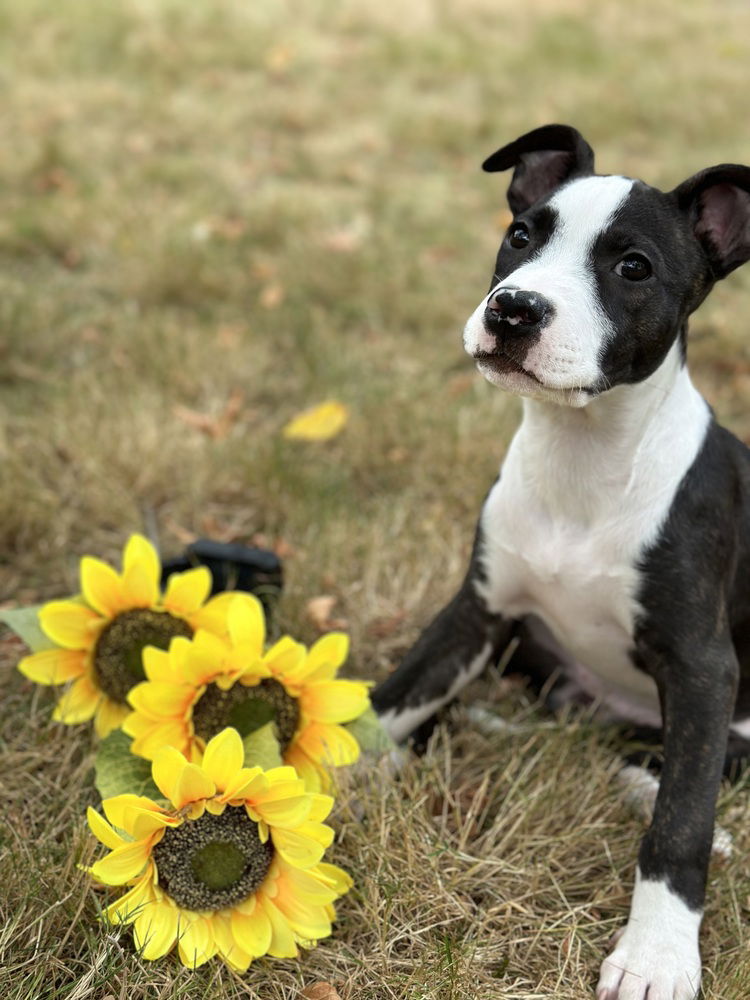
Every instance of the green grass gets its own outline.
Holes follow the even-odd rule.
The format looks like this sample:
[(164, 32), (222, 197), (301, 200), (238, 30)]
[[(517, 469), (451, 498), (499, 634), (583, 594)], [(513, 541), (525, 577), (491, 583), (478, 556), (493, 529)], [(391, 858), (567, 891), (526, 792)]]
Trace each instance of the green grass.
[[(487, 285), (504, 217), (505, 178), (481, 175), (480, 160), (508, 139), (548, 120), (575, 123), (594, 145), (600, 170), (635, 174), (668, 189), (706, 164), (750, 160), (745, 122), (749, 12), (743, 4), (598, 4), (590, 0), (536, 0), (527, 4), (314, 0), (304, 3), (150, 0), (94, 5), (78, 0), (7, 0), (0, 9), (0, 478), (0, 600), (22, 604), (75, 592), (78, 559), (86, 552), (114, 560), (131, 530), (156, 531), (164, 555), (177, 553), (191, 533), (285, 544), (288, 585), (277, 626), (308, 642), (316, 634), (304, 611), (308, 598), (332, 593), (353, 637), (352, 672), (382, 678), (457, 584), (466, 560), (478, 507), (513, 431), (518, 405), (473, 375), (458, 333)], [(589, 995), (609, 935), (625, 919), (640, 825), (620, 803), (614, 786), (612, 738), (575, 719), (543, 728), (518, 691), (505, 692), (510, 714), (529, 724), (522, 737), (489, 739), (458, 726), (441, 729), (427, 756), (392, 784), (363, 773), (341, 791), (334, 856), (355, 878), (356, 890), (342, 902), (336, 936), (300, 962), (258, 963), (240, 978), (214, 964), (192, 975), (170, 960), (150, 966), (134, 956), (128, 934), (108, 933), (95, 921), (101, 899), (74, 865), (92, 855), (81, 817), (93, 794), (89, 734), (49, 723), (52, 695), (27, 684), (14, 669), (21, 650), (7, 638), (1, 647), (5, 695), (0, 737), (5, 828), (0, 857), (0, 985), (12, 1000), (222, 997), (293, 998), (305, 984), (327, 979), (347, 998), (576, 998)], [(703, 944), (707, 997), (738, 1000), (748, 997), (749, 790), (741, 785), (722, 796), (721, 821), (736, 837), (736, 859), (712, 870)], [(750, 348), (744, 328), (750, 277), (740, 271), (716, 290), (692, 323), (693, 372), (722, 419), (748, 439)], [(346, 402), (353, 416), (342, 436), (318, 447), (283, 440), (280, 428), (296, 412), (328, 397)], [(242, 402), (228, 435), (214, 440), (184, 421), (185, 408), (218, 416), (232, 397)]]

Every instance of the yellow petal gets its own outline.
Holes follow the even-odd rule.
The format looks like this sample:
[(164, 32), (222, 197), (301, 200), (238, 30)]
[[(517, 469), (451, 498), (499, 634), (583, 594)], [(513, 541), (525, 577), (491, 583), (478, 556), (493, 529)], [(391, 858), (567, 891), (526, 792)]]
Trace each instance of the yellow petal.
[(160, 594), (158, 586), (152, 579), (142, 565), (134, 564), (124, 571), (122, 578), (122, 586), (123, 600), (128, 608), (150, 608), (157, 604)]
[(238, 971), (245, 971), (251, 963), (253, 956), (241, 948), (232, 934), (231, 915), (219, 912), (215, 912), (212, 917), (212, 927), (218, 952), (225, 961), (234, 969)]
[(309, 817), (312, 803), (309, 795), (303, 795), (295, 797), (282, 799), (278, 801), (254, 803), (254, 809), (263, 820), (270, 826), (297, 827)]
[[(133, 713), (122, 726), (129, 735), (135, 735), (132, 730), (140, 727), (140, 723), (144, 722), (147, 727), (146, 731), (136, 737), (131, 745), (131, 753), (149, 760), (153, 761), (156, 754), (164, 747), (173, 747), (187, 758), (191, 750), (191, 740), (187, 725), (182, 721), (171, 721), (158, 723)], [(139, 724), (134, 725), (131, 721), (135, 717)]]
[(103, 800), (102, 805), (108, 819), (114, 826), (124, 830), (138, 840), (146, 839), (157, 830), (181, 825), (182, 819), (168, 815), (155, 803), (146, 797), (129, 794), (123, 794)]
[(339, 894), (336, 889), (325, 881), (315, 877), (316, 868), (308, 870), (302, 870), (289, 866), (284, 869), (283, 880), (279, 880), (284, 887), (281, 894), (285, 896), (289, 894), (305, 902), (320, 905), (332, 902), (337, 898)]
[(294, 675), (298, 668), (304, 665), (306, 654), (305, 647), (286, 635), (276, 642), (268, 651), (263, 658), (263, 664), (268, 667), (274, 677), (282, 680)]
[(46, 635), (56, 644), (66, 649), (80, 650), (89, 649), (95, 641), (99, 629), (103, 623), (102, 618), (89, 608), (72, 601), (53, 601), (43, 606), (38, 614), (40, 626)]
[(152, 646), (145, 646), (142, 652), (143, 667), (148, 680), (170, 683), (184, 683), (188, 681), (185, 671), (185, 661), (192, 641), (186, 637), (178, 636), (171, 640), (168, 651)]
[[(333, 836), (332, 829), (327, 843), (323, 844), (316, 839), (297, 830), (289, 830), (276, 827), (271, 830), (271, 838), (276, 849), (284, 860), (296, 867), (304, 869), (309, 868), (318, 863), (321, 859), (327, 846), (332, 842)], [(307, 826), (322, 827), (322, 824), (304, 824)], [(331, 828), (323, 827), (324, 831)]]
[(335, 724), (351, 721), (363, 713), (369, 705), (369, 699), (367, 687), (364, 683), (350, 680), (334, 680), (324, 682), (308, 684), (300, 694), (300, 704), (307, 716), (318, 722)]
[(205, 749), (202, 764), (203, 769), (215, 784), (217, 789), (223, 792), (237, 776), (244, 763), (244, 747), (238, 732), (232, 728), (226, 728), (208, 742)]
[(339, 632), (331, 632), (320, 638), (313, 644), (308, 653), (305, 669), (305, 675), (307, 679), (322, 667), (326, 668), (331, 667), (336, 671), (347, 659), (350, 642), (347, 634)]
[(187, 764), (180, 775), (177, 784), (173, 801), (176, 809), (180, 809), (187, 804), (212, 797), (216, 792), (216, 785), (200, 767), (194, 764)]
[(322, 862), (306, 872), (308, 874), (334, 889), (338, 897), (344, 894), (353, 886), (353, 880), (347, 872), (337, 866), (327, 863)]
[(204, 629), (213, 634), (224, 637), (228, 635), (227, 616), (229, 605), (236, 595), (234, 592), (228, 591), (216, 595), (208, 600), (204, 606), (189, 616), (189, 621), (194, 629)]
[(95, 717), (95, 728), (98, 736), (103, 739), (120, 726), (129, 713), (128, 705), (119, 705), (104, 695), (100, 700)]
[(129, 539), (125, 547), (123, 555), (123, 570), (126, 577), (130, 570), (136, 567), (144, 574), (148, 582), (149, 592), (154, 595), (151, 604), (156, 603), (158, 599), (161, 574), (161, 565), (157, 551), (150, 541), (141, 534), (135, 533)]
[(265, 638), (265, 618), (263, 608), (259, 600), (248, 594), (236, 596), (229, 606), (227, 621), (231, 641), (235, 646), (244, 645), (258, 657), (262, 655)]
[(196, 968), (208, 961), (216, 952), (217, 948), (210, 920), (199, 916), (181, 929), (178, 945), (180, 958), (183, 964), (190, 968)]
[(256, 958), (266, 954), (270, 945), (272, 936), (272, 928), (269, 918), (261, 906), (256, 905), (250, 915), (233, 909), (231, 917), (231, 929), (233, 938), (244, 952)]
[(118, 847), (123, 846), (126, 842), (110, 825), (103, 817), (90, 806), (87, 809), (87, 820), (90, 828), (95, 837), (109, 849), (114, 849)]
[(142, 959), (155, 960), (162, 957), (170, 951), (179, 934), (179, 908), (164, 900), (149, 901), (134, 921), (134, 935), (136, 946), (141, 952)]
[(123, 924), (133, 922), (154, 900), (152, 884), (152, 876), (149, 871), (145, 876), (138, 881), (136, 885), (116, 901), (105, 908), (104, 913), (107, 920), (113, 924)]
[(131, 706), (138, 712), (155, 721), (163, 721), (167, 719), (179, 719), (184, 718), (186, 711), (192, 703), (195, 692), (191, 685), (153, 681), (146, 681), (137, 685), (128, 692), (128, 700)]
[(328, 779), (323, 768), (312, 761), (294, 741), (284, 754), (284, 761), (295, 769), (300, 778), (304, 781), (306, 789), (310, 792), (318, 792), (328, 787)]
[(174, 803), (176, 792), (181, 774), (187, 763), (186, 759), (178, 750), (166, 745), (155, 754), (152, 766), (152, 775), (154, 782), (165, 797)]
[(334, 800), (332, 796), (323, 794), (311, 794), (311, 809), (309, 817), (310, 821), (317, 822), (321, 822), (327, 818), (333, 808)]
[(72, 686), (63, 694), (52, 715), (53, 720), (68, 724), (74, 724), (89, 720), (94, 716), (101, 697), (101, 693), (87, 676), (83, 676), (74, 682)]
[(288, 423), (283, 430), (284, 437), (291, 439), (314, 441), (320, 441), (327, 440), (337, 435), (347, 423), (349, 415), (347, 408), (337, 401), (330, 400), (301, 412)]
[(315, 761), (332, 766), (342, 766), (354, 763), (359, 757), (359, 746), (353, 735), (339, 725), (313, 722), (307, 726), (303, 728), (297, 737), (296, 742), (307, 755)]
[(329, 936), (332, 928), (323, 905), (303, 900), (290, 891), (288, 884), (284, 881), (280, 881), (280, 890), (273, 903), (286, 919), (293, 931), (302, 937), (309, 940), (316, 940)]
[(125, 844), (112, 850), (109, 855), (94, 864), (90, 869), (90, 873), (95, 880), (110, 885), (122, 885), (140, 874), (148, 860), (149, 850), (145, 842), (140, 841)]
[(195, 687), (208, 683), (224, 671), (224, 664), (228, 651), (227, 645), (218, 637), (204, 630), (199, 630), (194, 636), (189, 648), (186, 652), (184, 668), (185, 680)]
[(259, 901), (271, 925), (271, 940), (267, 950), (270, 955), (280, 958), (291, 957), (296, 957), (298, 953), (295, 940), (294, 934), (287, 921), (271, 900), (261, 894), (259, 897)]
[(253, 799), (268, 788), (268, 782), (260, 766), (249, 768), (242, 768), (225, 788), (222, 798), (225, 801), (231, 801), (249, 799)]
[(163, 599), (163, 605), (166, 609), (182, 615), (191, 615), (199, 610), (209, 596), (212, 581), (210, 571), (205, 567), (201, 566), (181, 573), (174, 573), (168, 579), (166, 592)]
[(19, 671), (31, 680), (37, 683), (48, 685), (62, 684), (81, 676), (85, 673), (86, 654), (80, 650), (60, 649), (56, 648), (39, 652), (23, 658), (18, 664)]
[(100, 560), (86, 555), (81, 561), (80, 574), (83, 597), (89, 605), (101, 614), (108, 618), (112, 618), (121, 611), (127, 610), (128, 606), (124, 599), (121, 577), (107, 564)]

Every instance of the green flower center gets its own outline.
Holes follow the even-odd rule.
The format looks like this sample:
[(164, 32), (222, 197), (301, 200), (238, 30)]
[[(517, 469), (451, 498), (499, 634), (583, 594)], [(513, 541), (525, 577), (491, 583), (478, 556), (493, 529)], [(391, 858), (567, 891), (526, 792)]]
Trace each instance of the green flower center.
[(196, 735), (206, 741), (228, 726), (235, 727), (243, 738), (273, 720), (282, 754), (287, 749), (298, 727), (300, 713), (298, 701), (287, 693), (282, 684), (273, 679), (268, 678), (249, 688), (238, 681), (226, 691), (211, 683), (193, 708), (193, 724)]
[(191, 910), (218, 910), (232, 905), (250, 896), (264, 881), (273, 859), (274, 851), (270, 838), (264, 845), (260, 840), (257, 823), (250, 819), (244, 806), (229, 807), (219, 816), (206, 812), (196, 820), (187, 820), (177, 828), (166, 828), (162, 840), (153, 848), (152, 856), (157, 868), (159, 885), (180, 907)]
[(126, 696), (132, 687), (145, 679), (142, 661), (142, 650), (149, 645), (167, 650), (171, 641), (175, 636), (191, 637), (194, 631), (187, 622), (166, 612), (147, 609), (134, 609), (117, 614), (102, 632), (94, 648), (93, 661), (96, 678), (100, 689), (115, 702), (126, 704)]

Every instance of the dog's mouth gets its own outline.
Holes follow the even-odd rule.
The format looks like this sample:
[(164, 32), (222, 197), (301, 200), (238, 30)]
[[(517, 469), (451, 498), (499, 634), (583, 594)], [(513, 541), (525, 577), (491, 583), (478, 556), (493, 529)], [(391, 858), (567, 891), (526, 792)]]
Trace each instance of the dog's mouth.
[(491, 353), (480, 351), (472, 355), (480, 370), (486, 370), (498, 375), (519, 374), (525, 376), (540, 385), (544, 385), (537, 376), (504, 353)]

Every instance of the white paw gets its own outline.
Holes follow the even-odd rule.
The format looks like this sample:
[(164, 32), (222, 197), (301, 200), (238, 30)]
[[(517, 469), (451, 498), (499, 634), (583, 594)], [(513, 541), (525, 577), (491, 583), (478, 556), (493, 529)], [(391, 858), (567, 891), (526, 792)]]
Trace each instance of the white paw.
[(619, 939), (614, 950), (603, 963), (595, 1000), (694, 1000), (700, 986), (701, 965), (699, 952), (691, 941), (680, 940), (667, 930), (661, 939), (645, 941), (637, 928), (629, 926)]

